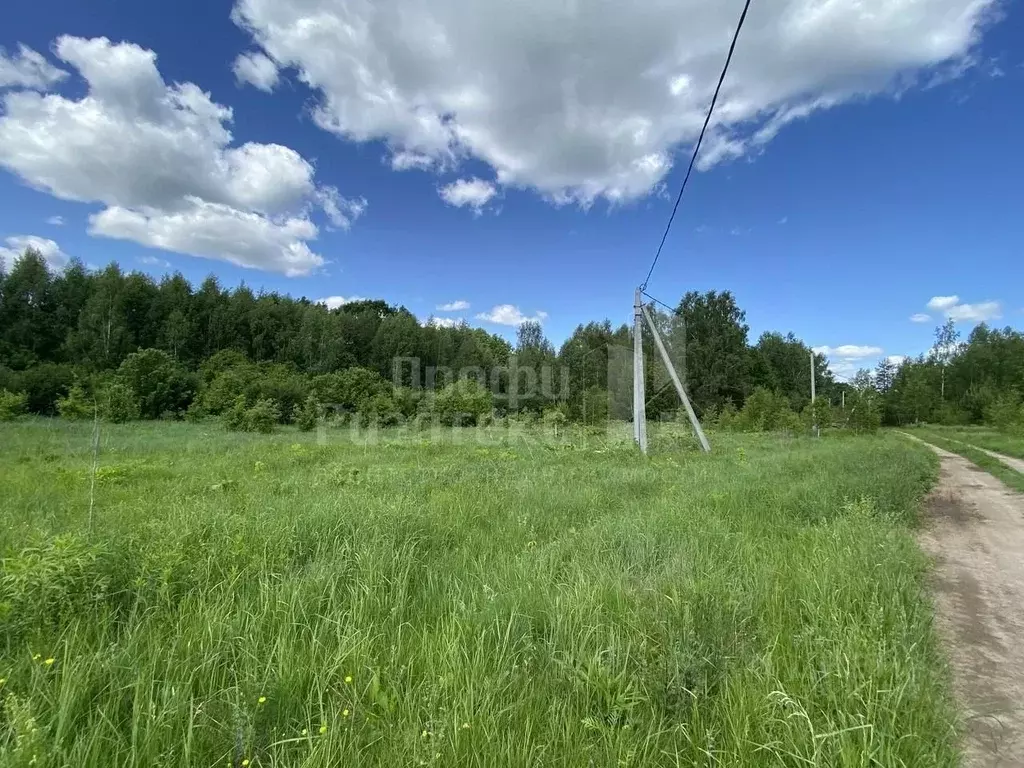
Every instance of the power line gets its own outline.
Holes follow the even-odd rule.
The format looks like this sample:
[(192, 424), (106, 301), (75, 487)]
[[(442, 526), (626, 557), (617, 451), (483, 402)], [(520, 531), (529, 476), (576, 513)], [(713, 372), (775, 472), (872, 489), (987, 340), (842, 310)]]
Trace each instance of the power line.
[(678, 209), (683, 194), (693, 170), (700, 148), (712, 115), (735, 49), (739, 35), (751, 4), (751, 0), (746, 0), (743, 10), (741, 14), (718, 82), (702, 128), (697, 141), (686, 173), (662, 238), (651, 266), (643, 283), (640, 287), (642, 291), (646, 289), (649, 280), (659, 259)]

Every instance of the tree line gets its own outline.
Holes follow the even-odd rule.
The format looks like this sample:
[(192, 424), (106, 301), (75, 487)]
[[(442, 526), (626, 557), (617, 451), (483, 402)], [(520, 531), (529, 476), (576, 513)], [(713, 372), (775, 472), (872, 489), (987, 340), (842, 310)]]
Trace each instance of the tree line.
[[(239, 287), (227, 290), (211, 275), (196, 288), (179, 273), (156, 279), (112, 265), (92, 272), (75, 260), (59, 273), (49, 270), (40, 255), (30, 249), (7, 270), (0, 267), (0, 386), (7, 411), (76, 417), (98, 408), (112, 420), (221, 416), (236, 428), (262, 429), (276, 422), (307, 422), (325, 406), (385, 425), (427, 414), (450, 423), (472, 423), (495, 415), (595, 423), (630, 416), (632, 329), (606, 320), (581, 324), (557, 351), (535, 322), (519, 326), (516, 343), (464, 323), (449, 328), (422, 322), (406, 308), (378, 300), (352, 302), (333, 309), (307, 299)], [(823, 356), (814, 354), (819, 413), (809, 414), (812, 351), (792, 334), (765, 333), (751, 345), (745, 314), (729, 291), (685, 294), (674, 311), (655, 315), (698, 413), (705, 420), (762, 429), (795, 422), (783, 412), (841, 426), (852, 418), (901, 423), (911, 419), (983, 420), (996, 402), (1010, 402), (1024, 387), (1020, 333), (977, 328), (966, 343), (945, 344), (941, 352), (894, 367), (886, 361), (851, 384), (835, 381)], [(672, 418), (680, 406), (648, 334), (644, 346), (649, 418)]]

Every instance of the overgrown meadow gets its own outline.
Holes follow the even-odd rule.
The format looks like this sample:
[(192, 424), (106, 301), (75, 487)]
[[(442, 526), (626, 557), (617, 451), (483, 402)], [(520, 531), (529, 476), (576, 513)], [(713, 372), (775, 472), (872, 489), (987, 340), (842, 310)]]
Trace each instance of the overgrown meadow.
[(954, 716), (932, 630), (923, 559), (910, 533), (919, 501), (937, 471), (934, 456), (892, 435), (804, 439), (713, 434), (714, 453), (704, 457), (670, 434), (655, 434), (653, 456), (644, 460), (625, 442), (573, 431), (542, 440), (469, 430), (433, 439), (383, 434), (374, 444), (288, 430), (269, 436), (228, 433), (215, 424), (160, 423), (103, 426), (94, 472), (92, 424), (39, 419), (0, 425), (0, 554), (0, 764), (7, 766), (955, 766)]

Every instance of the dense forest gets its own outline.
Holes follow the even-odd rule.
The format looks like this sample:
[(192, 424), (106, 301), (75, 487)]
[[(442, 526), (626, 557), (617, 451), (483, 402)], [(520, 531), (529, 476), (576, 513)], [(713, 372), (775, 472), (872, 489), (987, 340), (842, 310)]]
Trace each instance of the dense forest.
[[(29, 251), (0, 275), (0, 412), (82, 417), (98, 412), (110, 420), (220, 416), (237, 427), (316, 419), (326, 406), (389, 425), (426, 413), (452, 423), (507, 416), (596, 423), (629, 416), (631, 328), (606, 321), (581, 324), (557, 351), (534, 322), (519, 327), (516, 345), (478, 328), (424, 323), (406, 309), (378, 301), (356, 301), (334, 309), (305, 299), (253, 291), (244, 285), (226, 291), (212, 275), (196, 288), (178, 273), (159, 280), (112, 265), (93, 272), (74, 261), (60, 272), (50, 271), (39, 254)], [(885, 359), (850, 382), (835, 382), (824, 357), (815, 355), (817, 406), (810, 410), (810, 348), (791, 334), (766, 333), (750, 345), (744, 313), (729, 292), (686, 293), (674, 311), (657, 315), (698, 413), (707, 421), (747, 428), (797, 427), (800, 422), (864, 427), (922, 421), (1018, 423), (1021, 419), (1020, 393), (1024, 390), (1024, 335), (979, 325), (963, 343), (950, 323), (938, 330), (933, 352), (897, 365)], [(673, 418), (680, 406), (649, 340), (645, 346), (649, 417)]]

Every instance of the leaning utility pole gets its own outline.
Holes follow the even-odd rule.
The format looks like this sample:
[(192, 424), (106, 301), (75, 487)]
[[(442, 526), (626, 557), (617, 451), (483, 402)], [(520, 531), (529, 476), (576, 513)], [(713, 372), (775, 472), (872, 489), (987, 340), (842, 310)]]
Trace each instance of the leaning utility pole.
[(710, 446), (664, 344), (653, 317), (641, 300), (641, 289), (637, 289), (634, 298), (634, 324), (633, 328), (634, 344), (634, 395), (633, 404), (634, 438), (642, 453), (647, 454), (646, 413), (645, 402), (642, 336), (643, 325), (645, 320), (669, 375), (684, 406), (692, 426), (704, 452), (710, 452)]
[(699, 440), (702, 449), (705, 453), (710, 452), (709, 444), (673, 364), (664, 345), (659, 331), (651, 315), (646, 307), (642, 307), (642, 311), (650, 329), (656, 346), (668, 371), (669, 375), (684, 406), (692, 426)]
[(634, 439), (643, 454), (647, 454), (646, 410), (642, 339), (643, 307), (641, 300), (641, 292), (639, 288), (635, 290), (634, 305), (634, 314), (633, 341), (634, 345), (633, 386), (633, 423)]

